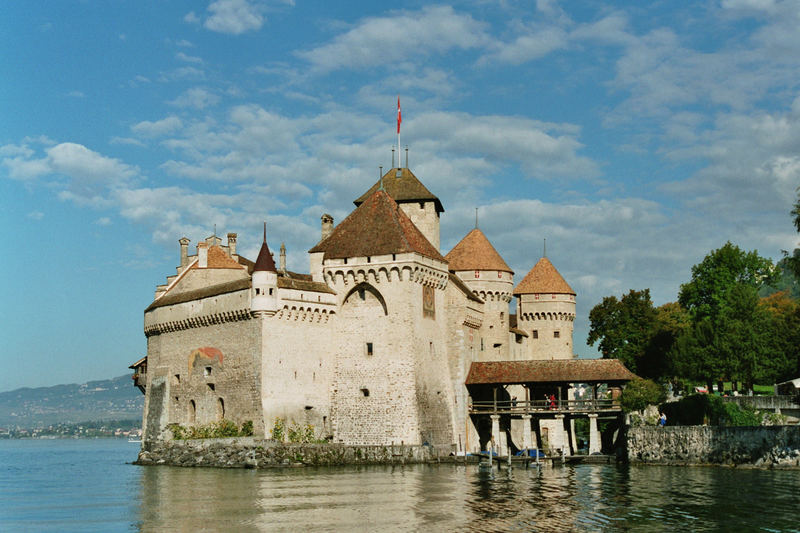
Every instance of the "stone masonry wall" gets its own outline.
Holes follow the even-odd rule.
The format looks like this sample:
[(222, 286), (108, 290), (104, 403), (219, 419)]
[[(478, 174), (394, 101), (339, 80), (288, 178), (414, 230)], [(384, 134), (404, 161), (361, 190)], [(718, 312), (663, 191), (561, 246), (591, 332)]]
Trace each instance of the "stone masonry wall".
[(800, 426), (722, 427), (700, 426), (668, 426), (663, 428), (643, 426), (627, 428), (627, 459), (633, 463), (689, 465), (704, 464), (770, 466), (785, 467), (800, 466)]
[(362, 464), (399, 464), (428, 462), (448, 455), (453, 451), (451, 447), (438, 449), (430, 446), (367, 446), (332, 444), (280, 444), (269, 440), (241, 437), (236, 438), (164, 441), (145, 443), (135, 463), (141, 465), (163, 465), (192, 467), (259, 468), (300, 465), (323, 466)]
[[(148, 337), (148, 400), (145, 407), (145, 439), (158, 439), (168, 424), (200, 425), (224, 418), (240, 424), (252, 419), (256, 434), (264, 435), (264, 428), (260, 397), (259, 330), (257, 320), (242, 320), (159, 333)], [(157, 309), (163, 318), (169, 318), (170, 308)], [(181, 309), (175, 314), (185, 317), (187, 309)], [(200, 312), (204, 307), (198, 304), (196, 308)]]

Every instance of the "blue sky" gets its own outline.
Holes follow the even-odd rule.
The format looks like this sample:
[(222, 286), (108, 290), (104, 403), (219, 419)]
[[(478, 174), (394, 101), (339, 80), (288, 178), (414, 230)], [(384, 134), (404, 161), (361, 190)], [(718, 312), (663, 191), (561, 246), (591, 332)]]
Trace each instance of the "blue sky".
[(800, 8), (796, 1), (728, 0), (707, 2), (475, 1), (432, 4), (419, 2), (190, 1), (62, 1), (6, 2), (0, 20), (0, 182), (3, 227), (9, 239), (1, 258), (3, 351), (0, 390), (120, 376), (146, 349), (141, 313), (178, 262), (178, 239), (185, 234), (194, 242), (212, 233), (239, 232), (239, 252), (254, 259), (264, 219), (273, 249), (286, 242), (291, 270), (308, 272), (307, 250), (318, 241), (320, 214), (330, 212), (338, 222), (391, 161), (397, 94), (403, 105), (402, 143), (409, 145), (411, 169), (443, 202), (442, 251), (447, 252), (473, 225), (475, 206), (480, 208), (480, 226), (520, 279), (540, 256), (544, 237), (549, 257), (579, 295), (574, 346), (581, 356), (596, 353), (585, 345), (589, 310), (605, 296), (649, 287), (657, 305), (674, 299), (691, 266), (727, 241), (774, 258), (798, 245), (789, 214), (800, 180)]

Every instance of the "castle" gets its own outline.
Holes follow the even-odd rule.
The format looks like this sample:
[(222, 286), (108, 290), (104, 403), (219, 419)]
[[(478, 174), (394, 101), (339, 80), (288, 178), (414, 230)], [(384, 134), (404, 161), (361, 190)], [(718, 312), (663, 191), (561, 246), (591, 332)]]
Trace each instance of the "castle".
[[(386, 445), (401, 442), (412, 445), (456, 446), (472, 451), (484, 446), (499, 427), (494, 417), (491, 429), (470, 413), (473, 401), (486, 400), (485, 376), (473, 378), (474, 389), (468, 389), (468, 375), (476, 363), (554, 360), (574, 360), (572, 341), (576, 294), (546, 257), (542, 257), (515, 287), (513, 272), (477, 225), (445, 256), (439, 251), (442, 204), (408, 168), (393, 168), (353, 203), (357, 207), (336, 226), (330, 215), (322, 215), (320, 240), (309, 252), (310, 274), (298, 274), (287, 269), (283, 245), (277, 266), (269, 247), (266, 226), (259, 254), (254, 263), (236, 253), (236, 234), (228, 233), (226, 245), (216, 235), (198, 243), (196, 255), (189, 255), (189, 239), (181, 238), (178, 272), (157, 288), (154, 301), (143, 313), (148, 355), (134, 365), (141, 388), (146, 392), (143, 426), (145, 441), (166, 438), (168, 424), (199, 425), (226, 418), (239, 424), (252, 420), (256, 436), (268, 436), (276, 418), (313, 425), (318, 434), (336, 443)], [(523, 390), (518, 380), (501, 389), (501, 400), (530, 393), (530, 406), (541, 394)], [(510, 302), (516, 296), (516, 315), (509, 315)], [(553, 420), (539, 420), (540, 425), (555, 429)], [(529, 445), (530, 431), (515, 446)], [(573, 397), (559, 387), (559, 400)]]

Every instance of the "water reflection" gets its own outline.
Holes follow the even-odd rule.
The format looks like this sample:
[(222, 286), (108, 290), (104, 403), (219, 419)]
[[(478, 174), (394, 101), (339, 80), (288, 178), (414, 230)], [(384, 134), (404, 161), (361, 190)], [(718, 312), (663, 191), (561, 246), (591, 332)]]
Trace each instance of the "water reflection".
[(677, 530), (712, 531), (729, 529), (779, 531), (798, 531), (796, 513), (800, 505), (800, 477), (797, 472), (742, 470), (718, 468), (636, 467), (605, 465), (562, 466), (494, 471), (491, 476), (482, 475), (476, 466), (419, 465), (400, 467), (305, 468), (261, 471), (150, 467), (142, 468), (138, 528), (142, 531), (195, 531), (199, 530), (274, 531), (418, 531), (423, 530), (510, 531), (604, 531), (625, 530), (668, 531)]

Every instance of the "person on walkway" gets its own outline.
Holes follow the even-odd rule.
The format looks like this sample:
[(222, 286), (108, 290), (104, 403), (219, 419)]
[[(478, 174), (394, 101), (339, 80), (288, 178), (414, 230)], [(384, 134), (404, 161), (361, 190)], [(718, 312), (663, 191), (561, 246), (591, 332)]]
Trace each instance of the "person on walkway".
[(666, 414), (662, 412), (660, 415), (659, 420), (659, 425), (660, 427), (664, 427), (666, 424), (666, 418), (667, 420)]
[(551, 394), (549, 397), (550, 405), (550, 409), (552, 410), (556, 409), (556, 398), (554, 394)]

